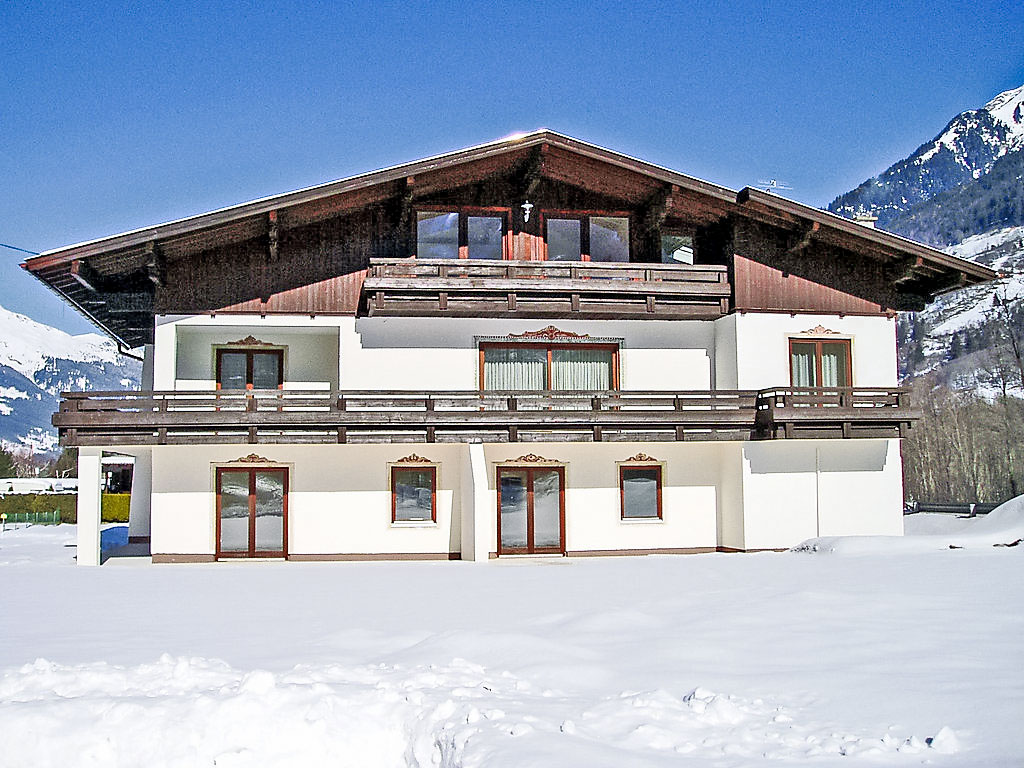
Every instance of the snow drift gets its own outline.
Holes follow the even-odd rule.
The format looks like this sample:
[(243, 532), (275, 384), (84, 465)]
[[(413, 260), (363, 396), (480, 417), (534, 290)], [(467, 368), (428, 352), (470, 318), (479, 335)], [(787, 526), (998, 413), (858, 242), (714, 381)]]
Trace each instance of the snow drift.
[(823, 537), (810, 539), (795, 547), (791, 551), (836, 554), (873, 554), (921, 552), (939, 550), (990, 547), (1014, 547), (1024, 543), (1024, 494), (1008, 501), (998, 507), (986, 516), (971, 521), (971, 525), (958, 530), (914, 536), (869, 536)]

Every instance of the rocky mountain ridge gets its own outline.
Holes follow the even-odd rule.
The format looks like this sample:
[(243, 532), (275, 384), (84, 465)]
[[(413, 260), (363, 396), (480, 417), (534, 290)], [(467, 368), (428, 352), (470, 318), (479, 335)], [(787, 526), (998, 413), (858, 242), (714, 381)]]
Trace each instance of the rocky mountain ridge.
[(999, 94), (982, 108), (965, 111), (953, 118), (936, 137), (922, 145), (908, 157), (895, 163), (879, 175), (865, 181), (855, 189), (837, 197), (828, 207), (829, 211), (851, 218), (860, 211), (866, 211), (878, 217), (878, 227), (896, 232), (892, 222), (917, 204), (925, 202), (945, 191), (976, 180), (989, 173), (1000, 158), (1024, 149), (1024, 85)]
[(141, 363), (119, 354), (112, 340), (98, 334), (71, 335), (0, 306), (0, 441), (4, 446), (47, 453), (57, 450), (57, 436), (50, 424), (50, 417), (57, 408), (61, 391), (72, 390), (103, 390), (138, 389), (141, 375)]

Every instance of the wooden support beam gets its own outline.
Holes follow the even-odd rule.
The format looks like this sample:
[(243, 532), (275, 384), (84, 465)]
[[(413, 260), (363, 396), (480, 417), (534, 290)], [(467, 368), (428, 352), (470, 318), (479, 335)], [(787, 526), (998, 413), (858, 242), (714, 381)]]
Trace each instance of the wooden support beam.
[(150, 241), (146, 245), (141, 258), (142, 267), (150, 281), (157, 287), (163, 287), (166, 279), (166, 260), (155, 241)]
[(271, 263), (276, 262), (279, 254), (279, 246), (280, 234), (278, 216), (277, 210), (273, 210), (268, 213), (268, 255)]
[(787, 250), (789, 254), (797, 254), (808, 248), (821, 227), (820, 222), (810, 222), (798, 228), (797, 231), (790, 235), (790, 243)]
[(100, 292), (103, 279), (86, 261), (80, 259), (72, 261), (70, 271), (71, 277), (88, 290), (96, 293)]

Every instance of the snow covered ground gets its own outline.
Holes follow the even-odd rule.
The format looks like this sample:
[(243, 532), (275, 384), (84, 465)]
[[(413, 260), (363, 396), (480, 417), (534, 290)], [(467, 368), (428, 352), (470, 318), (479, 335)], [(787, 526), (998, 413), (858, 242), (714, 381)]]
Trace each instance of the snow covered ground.
[[(1007, 512), (973, 520), (934, 516), (908, 518), (913, 548), (896, 539), (819, 540), (805, 552), (592, 559), (510, 559), (487, 563), (224, 563), (164, 566), (117, 556), (100, 568), (74, 568), (74, 526), (28, 528), (0, 534), (0, 766), (583, 766), (916, 765), (1021, 766), (1020, 724), (1024, 714), (1024, 547), (991, 547), (1024, 527), (1024, 502)], [(106, 532), (113, 543), (124, 529)]]

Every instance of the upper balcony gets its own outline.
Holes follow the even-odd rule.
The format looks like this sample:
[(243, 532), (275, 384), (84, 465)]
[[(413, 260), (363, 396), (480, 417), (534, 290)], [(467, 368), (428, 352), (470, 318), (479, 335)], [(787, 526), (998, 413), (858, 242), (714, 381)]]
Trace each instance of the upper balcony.
[(333, 391), (247, 390), (66, 393), (52, 424), (59, 428), (62, 446), (300, 443), (333, 444), (349, 443), (688, 441), (811, 438), (902, 437), (920, 414), (911, 408), (901, 388), (785, 389), (754, 391), (483, 391)]
[(677, 264), (455, 259), (372, 259), (363, 287), (362, 314), (373, 317), (413, 316), (426, 317), (525, 317), (551, 319), (715, 319), (728, 313), (731, 290), (726, 266)]

